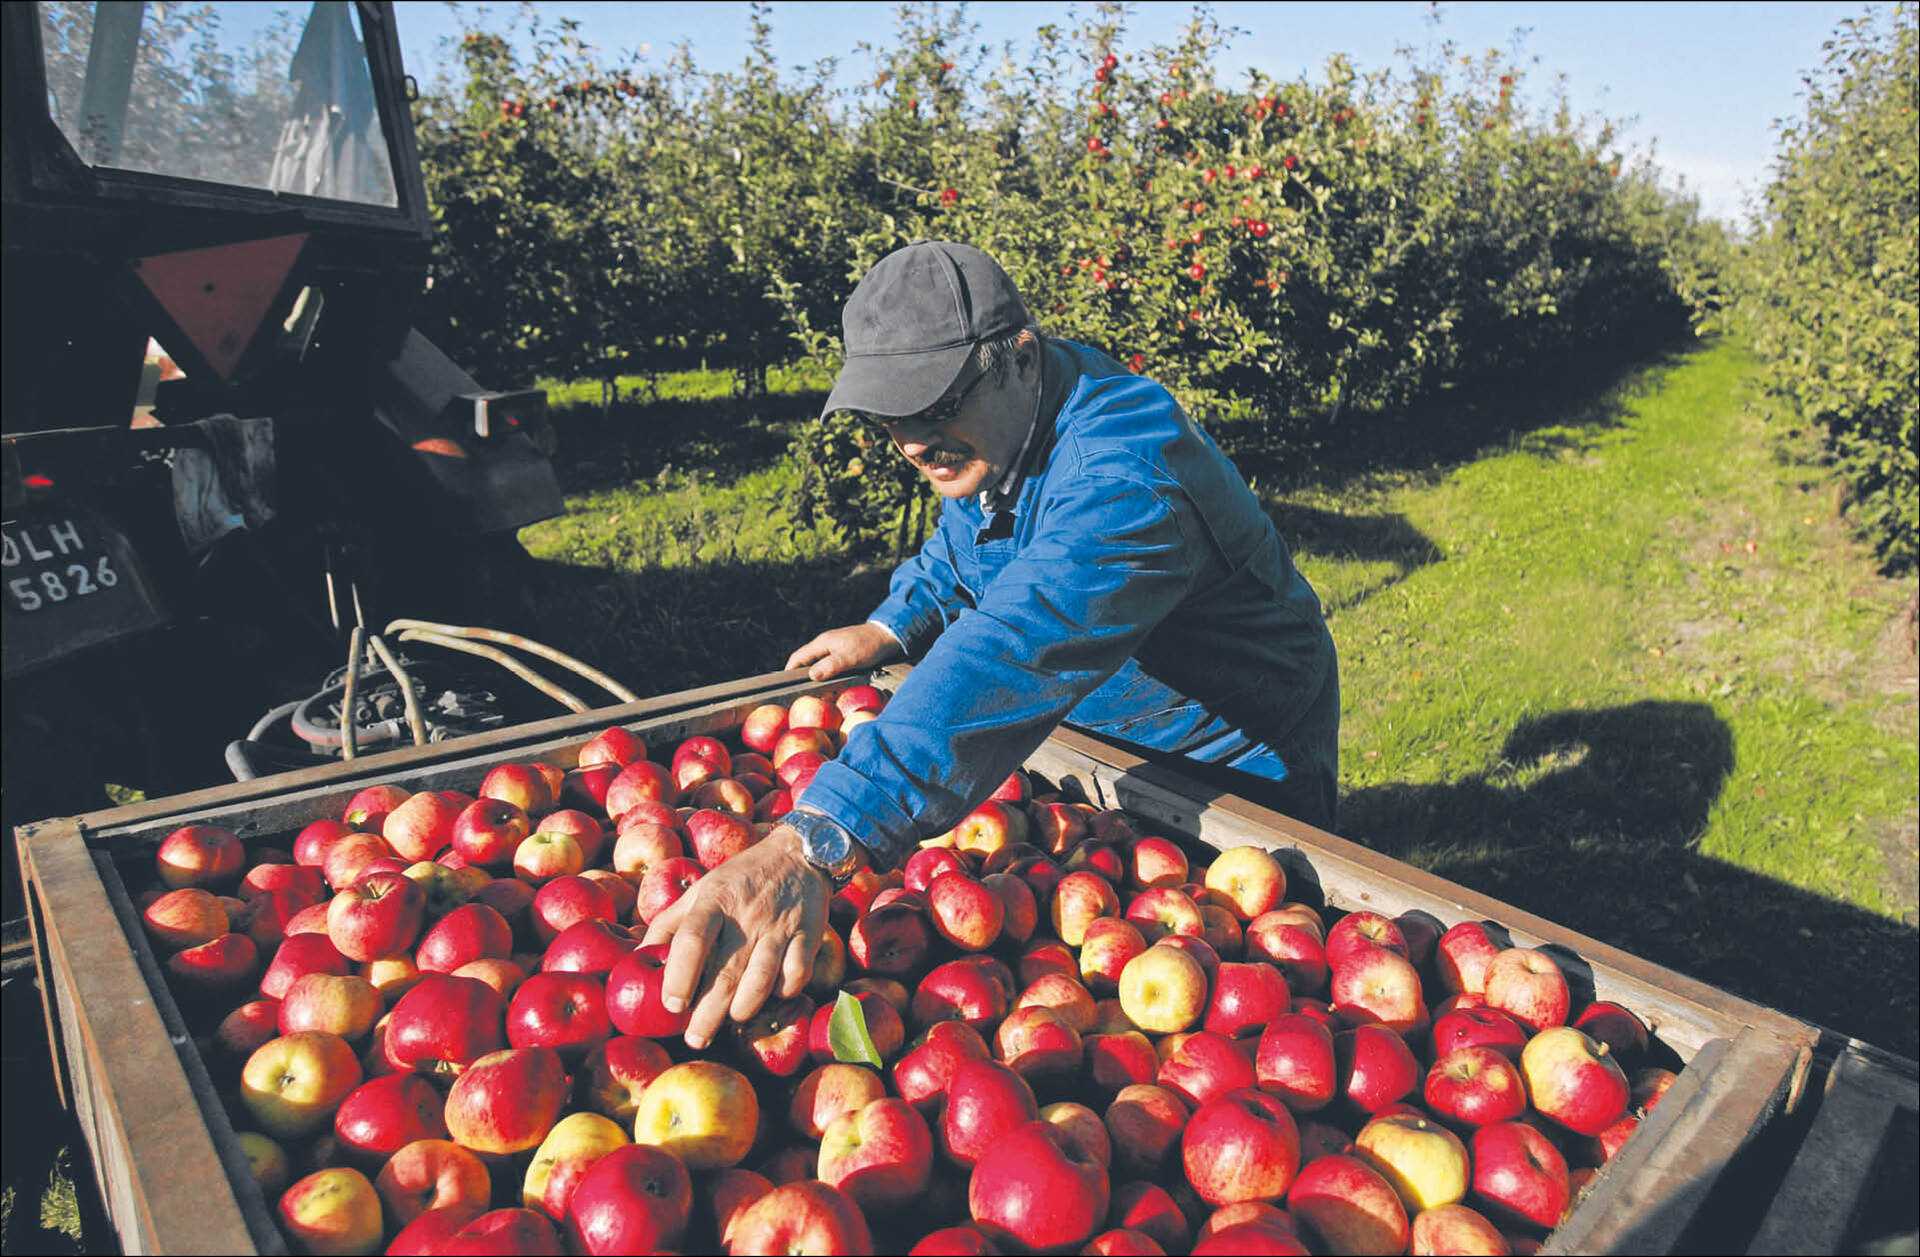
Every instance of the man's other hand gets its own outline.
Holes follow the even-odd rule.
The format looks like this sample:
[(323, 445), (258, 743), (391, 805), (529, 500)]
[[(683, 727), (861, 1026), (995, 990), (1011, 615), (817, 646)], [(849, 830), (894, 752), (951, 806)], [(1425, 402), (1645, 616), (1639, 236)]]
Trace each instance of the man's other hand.
[(888, 631), (872, 623), (863, 623), (825, 631), (792, 653), (786, 665), (788, 670), (807, 666), (811, 680), (823, 681), (844, 673), (887, 663), (902, 656), (900, 645)]
[(801, 856), (799, 834), (779, 825), (764, 839), (703, 876), (649, 926), (643, 941), (647, 946), (672, 940), (662, 986), (662, 1003), (672, 1013), (694, 1004), (685, 1039), (691, 1049), (705, 1049), (729, 1015), (741, 1023), (753, 1017), (777, 990), (782, 999), (799, 994), (811, 976), (813, 962), (826, 922), (830, 889), (826, 876)]

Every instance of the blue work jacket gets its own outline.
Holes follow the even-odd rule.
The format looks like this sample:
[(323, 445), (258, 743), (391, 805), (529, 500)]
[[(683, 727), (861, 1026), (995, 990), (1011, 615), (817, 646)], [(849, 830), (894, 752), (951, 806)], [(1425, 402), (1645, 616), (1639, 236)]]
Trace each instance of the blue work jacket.
[(1077, 343), (1049, 339), (1042, 396), (1059, 399), (1056, 412), (1041, 414), (1008, 512), (988, 513), (977, 497), (945, 500), (936, 531), (892, 579), (889, 595), (871, 618), (896, 636), (917, 664), (878, 718), (859, 726), (804, 792), (804, 804), (846, 827), (884, 868), (904, 859), (921, 839), (945, 831), (986, 798), (1063, 721), (1129, 742), (1278, 781), (1303, 772), (1322, 776), (1331, 799), (1338, 720), (1335, 653), (1319, 601), (1239, 471), (1162, 386)]

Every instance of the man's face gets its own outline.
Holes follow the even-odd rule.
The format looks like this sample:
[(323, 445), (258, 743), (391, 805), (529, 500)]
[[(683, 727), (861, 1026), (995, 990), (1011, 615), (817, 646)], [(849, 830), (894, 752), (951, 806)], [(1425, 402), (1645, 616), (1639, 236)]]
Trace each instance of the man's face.
[(1028, 349), (1017, 358), (1014, 366), (998, 378), (988, 373), (973, 379), (922, 416), (882, 423), (896, 448), (925, 477), (940, 496), (956, 499), (976, 495), (998, 483), (1017, 455), (1033, 417), (1038, 354)]

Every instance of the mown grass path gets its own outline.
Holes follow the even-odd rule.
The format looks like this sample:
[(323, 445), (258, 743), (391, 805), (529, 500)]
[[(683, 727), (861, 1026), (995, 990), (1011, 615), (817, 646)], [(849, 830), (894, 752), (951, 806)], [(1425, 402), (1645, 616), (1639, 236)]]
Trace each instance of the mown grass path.
[[(1343, 833), (1676, 969), (1911, 1055), (1916, 1052), (1915, 662), (1902, 623), (1913, 582), (1882, 579), (1836, 515), (1830, 478), (1780, 452), (1757, 410), (1754, 364), (1736, 344), (1717, 343), (1636, 372), (1598, 397), (1558, 386), (1481, 401), (1474, 424), (1434, 429), (1516, 432), (1487, 449), (1447, 436), (1448, 457), (1396, 449), (1390, 461), (1419, 470), (1309, 473), (1323, 487), (1262, 492), (1280, 529), (1328, 605), (1343, 664)], [(787, 507), (797, 475), (770, 426), (729, 457), (731, 412), (680, 418), (722, 443), (639, 485), (607, 472), (626, 462), (614, 447), (581, 472), (568, 515), (524, 534), (551, 577), (541, 635), (582, 650), (645, 690), (672, 689), (778, 667), (787, 650), (823, 626), (859, 619), (883, 591), (884, 571), (853, 574), (835, 536), (794, 526)]]

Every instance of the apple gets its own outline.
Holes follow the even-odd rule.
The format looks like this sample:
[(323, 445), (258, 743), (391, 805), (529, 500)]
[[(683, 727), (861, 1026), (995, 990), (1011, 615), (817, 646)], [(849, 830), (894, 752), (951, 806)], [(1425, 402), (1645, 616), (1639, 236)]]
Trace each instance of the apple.
[(258, 948), (251, 938), (243, 934), (229, 932), (203, 944), (176, 952), (167, 959), (168, 974), (180, 985), (182, 992), (208, 997), (225, 998), (248, 985), (259, 968)]
[(635, 912), (642, 924), (650, 924), (705, 874), (706, 870), (694, 860), (682, 856), (669, 859), (647, 871), (640, 881), (636, 901)]
[(1678, 1075), (1671, 1071), (1660, 1067), (1647, 1067), (1636, 1072), (1632, 1077), (1630, 1093), (1630, 1106), (1633, 1111), (1643, 1116), (1651, 1115), (1664, 1095), (1678, 1079)]
[(360, 831), (377, 831), (384, 822), (386, 816), (410, 798), (410, 792), (402, 787), (391, 784), (381, 784), (360, 789), (349, 801), (343, 811), (341, 820)]
[(1213, 1257), (1217, 1254), (1244, 1257), (1275, 1255), (1282, 1257), (1303, 1257), (1311, 1252), (1292, 1230), (1262, 1222), (1249, 1222), (1225, 1228), (1197, 1242), (1191, 1251), (1199, 1257)]
[(560, 794), (562, 802), (581, 809), (596, 809), (605, 815), (605, 801), (611, 785), (625, 766), (617, 763), (604, 762), (577, 768), (563, 776)]
[(471, 902), (456, 908), (431, 926), (421, 938), (414, 954), (415, 963), (423, 972), (450, 973), (474, 961), (487, 958), (506, 958), (512, 954), (513, 942), (512, 929), (499, 911), (483, 902)]
[(395, 1237), (386, 1252), (390, 1253), (431, 1252), (449, 1257), (465, 1257), (470, 1254), (547, 1254), (561, 1252), (560, 1239), (550, 1221), (541, 1215), (525, 1208), (502, 1208), (488, 1211), (456, 1225), (434, 1213), (422, 1215)]
[(1145, 1180), (1117, 1184), (1112, 1190), (1107, 1225), (1146, 1235), (1168, 1252), (1183, 1252), (1191, 1246), (1191, 1229), (1180, 1207), (1166, 1189)]
[(1506, 1122), (1482, 1127), (1473, 1134), (1470, 1145), (1472, 1169), (1471, 1191), (1476, 1203), (1497, 1221), (1550, 1229), (1558, 1225), (1570, 1201), (1569, 1171), (1563, 1156), (1544, 1134), (1524, 1122)]
[(635, 1118), (634, 1142), (664, 1149), (694, 1170), (717, 1169), (737, 1164), (752, 1147), (758, 1130), (759, 1112), (756, 1095), (750, 1081), (737, 1071), (715, 1062), (696, 1060), (673, 1065), (654, 1079), (641, 1096)]
[(530, 926), (528, 919), (535, 891), (530, 885), (511, 877), (496, 877), (477, 890), (471, 900), (493, 908), (512, 927)]
[(1323, 1023), (1301, 1014), (1288, 1013), (1272, 1017), (1261, 1034), (1255, 1064), (1258, 1087), (1280, 1098), (1293, 1111), (1303, 1113), (1319, 1111), (1332, 1101), (1338, 1089), (1339, 1071), (1333, 1035)]
[(292, 1175), (292, 1165), (285, 1150), (276, 1142), (257, 1132), (243, 1131), (237, 1133), (236, 1140), (247, 1162), (249, 1172), (263, 1193), (270, 1198), (275, 1197), (288, 1185)]
[(541, 956), (539, 967), (542, 972), (565, 972), (607, 976), (639, 945), (631, 933), (623, 927), (592, 918), (575, 923), (557, 935)]
[(902, 884), (907, 890), (924, 893), (938, 875), (951, 872), (965, 874), (970, 870), (967, 862), (950, 849), (924, 846), (912, 854), (901, 868)]
[(397, 1068), (437, 1074), (458, 1074), (471, 1063), (503, 1046), (504, 1000), (494, 988), (477, 979), (436, 973), (426, 975), (393, 1006), (385, 1035), (385, 1055)]
[[(832, 735), (818, 728), (790, 728), (778, 740), (768, 755), (776, 769), (776, 776), (785, 784), (797, 791), (803, 787), (795, 784), (802, 772), (809, 780), (813, 772), (833, 755), (836, 749)], [(804, 765), (796, 761), (808, 760)]]
[(215, 1031), (214, 1044), (234, 1061), (242, 1061), (261, 1045), (279, 1036), (278, 1017), (279, 1001), (270, 999), (254, 999), (239, 1005), (224, 1016)]
[(1096, 1091), (1105, 1095), (1112, 1095), (1130, 1085), (1154, 1082), (1160, 1063), (1151, 1041), (1138, 1030), (1095, 1031), (1084, 1037), (1085, 1053), (1085, 1073)]
[[(865, 1021), (869, 1036), (882, 1060), (892, 1059), (905, 1043), (905, 1028), (893, 1004), (883, 996), (873, 991), (854, 992)], [(807, 1047), (812, 1060), (817, 1063), (828, 1063), (836, 1058), (830, 1039), (830, 1023), (836, 1004), (823, 1004), (813, 1012), (807, 1027)]]
[(1438, 1254), (1484, 1255), (1488, 1257), (1505, 1257), (1511, 1250), (1497, 1227), (1483, 1215), (1462, 1204), (1455, 1203), (1424, 1211), (1413, 1218), (1410, 1251), (1416, 1257)]
[(1374, 1025), (1362, 1025), (1334, 1036), (1340, 1095), (1358, 1111), (1371, 1115), (1379, 1113), (1411, 1093), (1422, 1082), (1419, 1064), (1403, 1038), (1385, 1027)]
[(1117, 888), (1124, 884), (1126, 873), (1126, 860), (1121, 850), (1113, 844), (1095, 841), (1083, 841), (1068, 855), (1065, 865), (1068, 871), (1090, 871), (1102, 876)]
[(617, 924), (618, 918), (611, 895), (592, 880), (581, 875), (569, 875), (554, 879), (537, 889), (531, 910), (531, 920), (535, 937), (542, 943), (548, 943), (563, 930), (581, 920), (596, 919)]
[(617, 1035), (591, 1049), (576, 1076), (577, 1097), (587, 1108), (620, 1122), (630, 1123), (637, 1109), (639, 1097), (650, 1083), (672, 1063), (665, 1049), (653, 1040), (636, 1036)]
[(292, 851), (296, 864), (319, 869), (324, 863), (326, 854), (334, 842), (354, 831), (353, 827), (342, 821), (321, 818), (306, 825), (295, 838)]
[(613, 869), (623, 877), (638, 883), (651, 871), (686, 855), (685, 845), (676, 827), (662, 823), (642, 822), (622, 827), (614, 843), (611, 859)]
[(1444, 988), (1450, 992), (1480, 994), (1484, 992), (1488, 970), (1503, 948), (1492, 936), (1486, 923), (1470, 920), (1451, 927), (1441, 937), (1436, 945), (1434, 959), (1436, 971)]
[(934, 1151), (931, 1132), (921, 1114), (903, 1099), (881, 1098), (836, 1118), (822, 1133), (818, 1162), (818, 1179), (839, 1188), (869, 1213), (909, 1205), (927, 1189)]
[(1569, 991), (1565, 977), (1557, 963), (1546, 953), (1534, 949), (1510, 948), (1496, 956), (1487, 970), (1485, 993), (1488, 1005), (1509, 1013), (1535, 1032), (1565, 1024), (1569, 1008)]
[(1418, 971), (1401, 954), (1382, 948), (1367, 945), (1349, 952), (1343, 961), (1332, 963), (1330, 990), (1333, 1010), (1338, 1019), (1346, 1025), (1381, 1024), (1403, 1035), (1415, 1032), (1429, 1023)]
[(1080, 1035), (1053, 1009), (1035, 1004), (1014, 1010), (1002, 1021), (996, 1031), (996, 1053), (1009, 1067), (1031, 1082), (1043, 1082), (1072, 1074), (1082, 1062), (1083, 1047)]
[(425, 911), (425, 894), (416, 882), (402, 874), (378, 873), (369, 875), (334, 896), (328, 911), (328, 934), (337, 949), (348, 958), (362, 962), (411, 948), (419, 935)]
[(391, 1222), (401, 1228), (429, 1211), (446, 1210), (468, 1220), (486, 1212), (491, 1193), (490, 1175), (481, 1160), (472, 1152), (446, 1139), (443, 1135), (415, 1140), (402, 1146), (388, 1158), (374, 1183)]
[(354, 832), (341, 837), (328, 847), (322, 870), (329, 887), (337, 891), (344, 890), (359, 880), (376, 860), (394, 856), (393, 848), (378, 833)]
[(1102, 993), (1117, 993), (1120, 979), (1129, 963), (1148, 949), (1146, 939), (1136, 926), (1118, 917), (1100, 917), (1088, 924), (1080, 948), (1077, 971), (1090, 990)]
[(787, 709), (780, 704), (768, 703), (756, 707), (747, 714), (740, 727), (739, 735), (743, 743), (754, 751), (765, 754), (771, 752), (786, 731), (787, 725)]
[(585, 855), (577, 839), (570, 834), (535, 831), (516, 847), (512, 859), (514, 876), (537, 888), (558, 877), (580, 873), (585, 867)]
[(617, 822), (625, 812), (644, 802), (656, 802), (671, 805), (677, 796), (678, 790), (667, 768), (649, 760), (638, 760), (629, 764), (609, 783), (605, 798), (607, 814)]
[(812, 999), (803, 994), (787, 1000), (771, 1000), (748, 1022), (734, 1024), (734, 1034), (744, 1056), (758, 1068), (772, 1077), (783, 1078), (792, 1076), (808, 1063), (810, 1023), (816, 1012), (816, 1005)]
[(747, 849), (757, 841), (751, 825), (740, 817), (727, 812), (705, 808), (694, 811), (688, 818), (685, 827), (698, 862), (706, 869), (710, 870)]
[(1243, 931), (1239, 921), (1231, 910), (1214, 903), (1200, 903), (1200, 909), (1203, 925), (1202, 939), (1219, 955), (1225, 957), (1238, 955), (1241, 950)]
[(1423, 1210), (1460, 1202), (1467, 1194), (1470, 1172), (1468, 1150), (1451, 1131), (1422, 1117), (1396, 1114), (1376, 1116), (1355, 1136), (1356, 1155), (1379, 1172), (1399, 1196), (1410, 1217)]
[(1527, 1093), (1519, 1070), (1509, 1057), (1490, 1047), (1470, 1046), (1455, 1049), (1436, 1059), (1427, 1076), (1423, 1095), (1428, 1108), (1443, 1118), (1472, 1128), (1517, 1119), (1527, 1110)]
[(1067, 855), (1087, 836), (1087, 814), (1070, 804), (1035, 801), (1028, 802), (1025, 810), (1027, 839), (1048, 855), (1058, 858)]
[(445, 1119), (451, 1139), (483, 1156), (501, 1156), (536, 1148), (557, 1121), (568, 1098), (569, 1084), (561, 1056), (551, 1048), (515, 1048), (488, 1053), (471, 1062), (456, 1078), (446, 1098)]
[(939, 1135), (942, 1151), (954, 1163), (964, 1168), (973, 1166), (984, 1154), (1002, 1152), (1001, 1139), (1021, 1124), (1038, 1119), (1039, 1110), (1031, 1086), (1021, 1075), (997, 1061), (967, 1060), (960, 1063), (950, 1074), (946, 1106), (940, 1117)]
[(1227, 1093), (1257, 1087), (1257, 1077), (1250, 1055), (1232, 1040), (1217, 1034), (1202, 1031), (1187, 1035), (1163, 1057), (1156, 1079), (1157, 1085), (1168, 1088), (1196, 1107)]
[(846, 1254), (855, 1257), (873, 1253), (873, 1242), (862, 1210), (849, 1196), (830, 1185), (814, 1179), (781, 1184), (733, 1216), (728, 1252), (734, 1255), (768, 1253), (799, 1254)]
[(1028, 984), (1015, 1001), (1015, 1009), (1036, 1006), (1049, 1008), (1078, 1034), (1090, 1033), (1096, 1026), (1099, 1016), (1095, 1000), (1090, 991), (1078, 981), (1065, 974), (1051, 973), (1041, 975)]
[(1626, 1113), (1630, 1092), (1626, 1076), (1607, 1048), (1572, 1026), (1549, 1026), (1532, 1037), (1521, 1054), (1520, 1067), (1532, 1105), (1542, 1115), (1577, 1134), (1598, 1135)]
[(701, 1198), (697, 1201), (703, 1223), (708, 1224), (706, 1232), (726, 1246), (731, 1242), (734, 1221), (749, 1206), (774, 1189), (775, 1184), (765, 1176), (750, 1170), (731, 1167), (714, 1172), (706, 1177)]
[(1330, 968), (1337, 970), (1350, 956), (1367, 947), (1381, 947), (1404, 958), (1410, 957), (1408, 943), (1396, 924), (1384, 915), (1365, 911), (1356, 911), (1348, 914), (1335, 923), (1325, 939), (1325, 954)]
[(444, 1100), (428, 1080), (418, 1074), (389, 1074), (363, 1082), (343, 1098), (333, 1117), (333, 1130), (338, 1148), (356, 1163), (380, 1167), (404, 1147), (417, 1141), (446, 1139), (448, 1132), (443, 1118)]
[(1397, 1254), (1404, 1252), (1411, 1236), (1407, 1213), (1394, 1189), (1379, 1173), (1354, 1156), (1337, 1154), (1319, 1157), (1303, 1166), (1288, 1198), (1289, 1210), (1298, 1222), (1330, 1252)]
[(923, 893), (900, 886), (882, 886), (874, 897), (868, 909), (869, 912), (896, 904), (910, 908), (917, 912), (924, 914), (927, 907), (926, 898)]
[(647, 758), (647, 744), (641, 736), (619, 726), (612, 726), (600, 732), (581, 746), (576, 759), (577, 766), (584, 768), (604, 764), (615, 764), (623, 767), (636, 761)]
[(1017, 804), (1023, 804), (1033, 795), (1027, 774), (1022, 769), (1014, 769), (988, 797), (993, 801)]
[(230, 927), (229, 915), (219, 896), (199, 887), (184, 887), (161, 895), (146, 907), (142, 914), (143, 925), (154, 942), (170, 950), (192, 947), (209, 942), (228, 932)]
[(1040, 1119), (1052, 1125), (1064, 1134), (1069, 1144), (1105, 1169), (1110, 1169), (1112, 1161), (1111, 1139), (1100, 1114), (1085, 1105), (1072, 1101), (1061, 1101), (1044, 1106), (1040, 1111)]
[(577, 1112), (561, 1117), (546, 1134), (527, 1165), (521, 1188), (521, 1205), (556, 1221), (565, 1222), (578, 1187), (599, 1161), (630, 1144), (622, 1127), (598, 1113)]
[(1573, 1026), (1609, 1048), (1615, 1058), (1630, 1057), (1646, 1051), (1649, 1045), (1649, 1034), (1646, 1024), (1634, 1013), (1620, 1004), (1609, 1001), (1597, 1001), (1588, 1005), (1573, 1022)]
[(1206, 871), (1205, 887), (1225, 897), (1239, 921), (1249, 921), (1278, 906), (1285, 897), (1287, 878), (1283, 867), (1267, 850), (1254, 846), (1240, 846), (1220, 853)]
[(848, 961), (846, 945), (839, 933), (830, 925), (823, 929), (819, 945), (812, 960), (811, 974), (805, 992), (820, 999), (837, 991), (846, 972)]
[(693, 1213), (693, 1190), (687, 1170), (678, 1158), (661, 1149), (641, 1144), (612, 1147), (591, 1161), (574, 1186), (566, 1212), (566, 1228), (571, 1251), (588, 1254), (652, 1253), (672, 1248), (682, 1238)]
[(983, 951), (999, 938), (1005, 923), (1005, 905), (994, 890), (963, 872), (946, 872), (934, 879), (928, 889), (928, 914), (937, 933), (950, 944), (966, 951)]
[(1205, 1201), (1216, 1206), (1241, 1202), (1283, 1199), (1299, 1168), (1299, 1139), (1294, 1120), (1281, 1100), (1256, 1090), (1244, 1089), (1223, 1094), (1197, 1107), (1182, 1136), (1182, 1163), (1188, 1181)]
[(479, 797), (511, 803), (529, 815), (537, 815), (552, 809), (557, 804), (557, 790), (554, 781), (542, 770), (546, 766), (523, 763), (504, 763), (491, 768), (482, 779), (477, 792)]
[(352, 1047), (339, 1036), (321, 1032), (304, 1032), (278, 1037), (260, 1046), (249, 1057), (241, 1072), (240, 1093), (242, 1102), (267, 1134), (281, 1138), (296, 1138), (326, 1127), (344, 1097), (362, 1082), (363, 1072)]
[(956, 1070), (967, 1061), (988, 1061), (991, 1053), (979, 1032), (963, 1020), (944, 1020), (931, 1025), (915, 1044), (893, 1064), (892, 1073), (895, 1088), (900, 1097), (925, 1113), (937, 1113), (945, 1100), (948, 1087)]
[(1139, 890), (1165, 886), (1176, 887), (1186, 882), (1189, 874), (1189, 862), (1183, 850), (1172, 841), (1163, 837), (1147, 836), (1134, 841), (1128, 851), (1126, 881), (1129, 888)]
[(366, 979), (358, 976), (308, 973), (295, 980), (287, 990), (278, 1008), (278, 1028), (282, 1035), (306, 1031), (323, 1031), (351, 1041), (366, 1035), (384, 1011), (385, 1002), (380, 992)]
[(583, 810), (569, 808), (549, 812), (538, 821), (535, 832), (554, 834), (565, 834), (573, 838), (581, 848), (584, 864), (590, 868), (598, 863), (607, 838), (606, 826), (594, 816)]
[(1176, 886), (1162, 886), (1137, 893), (1126, 907), (1125, 919), (1134, 924), (1149, 944), (1156, 942), (1170, 934), (1180, 934), (1198, 937), (1205, 935), (1205, 922), (1198, 904)]
[(622, 1034), (657, 1039), (684, 1034), (692, 1015), (691, 1005), (677, 1013), (667, 1011), (661, 994), (670, 947), (667, 943), (634, 948), (629, 941), (627, 950), (607, 974), (605, 985), (605, 1005), (612, 1027)]
[(743, 774), (736, 778), (717, 778), (703, 783), (693, 790), (688, 802), (697, 810), (716, 810), (743, 819), (752, 818), (757, 810), (757, 799), (773, 790), (772, 778), (749, 774)]
[(530, 976), (516, 988), (506, 1012), (505, 1027), (508, 1044), (514, 1048), (552, 1048), (566, 1061), (574, 1064), (612, 1035), (604, 984), (596, 977), (570, 972), (545, 972)]
[(1184, 1098), (1166, 1087), (1150, 1084), (1133, 1084), (1122, 1088), (1106, 1108), (1104, 1121), (1112, 1141), (1115, 1166), (1120, 1172), (1143, 1178), (1155, 1177), (1180, 1142), (1191, 1111)]
[(1214, 976), (1211, 994), (1203, 1022), (1203, 1029), (1232, 1038), (1259, 1034), (1270, 1021), (1288, 1013), (1290, 997), (1286, 981), (1278, 969), (1263, 962), (1223, 962)]
[(231, 830), (211, 825), (190, 825), (175, 829), (158, 845), (155, 858), (160, 882), (170, 890), (189, 887), (212, 888), (231, 886), (241, 874), (246, 858), (246, 848)]
[(1025, 840), (1029, 830), (1028, 818), (1013, 804), (990, 797), (968, 813), (950, 830), (954, 849), (983, 858), (988, 858)]
[(316, 1254), (343, 1254), (372, 1253), (379, 1250), (383, 1227), (380, 1199), (372, 1184), (358, 1169), (332, 1166), (307, 1175), (290, 1186), (278, 1199), (277, 1223), (300, 1252)]
[(1129, 1019), (1150, 1035), (1180, 1032), (1195, 1024), (1205, 1012), (1208, 995), (1207, 975), (1197, 960), (1179, 949), (1150, 946), (1127, 962), (1121, 973), (1118, 988), (1120, 1004)]
[(287, 936), (276, 951), (259, 983), (259, 994), (279, 1001), (298, 978), (308, 973), (319, 972), (345, 975), (352, 972), (352, 962), (342, 955), (326, 933), (298, 933)]
[(239, 897), (249, 901), (273, 892), (289, 892), (298, 897), (302, 908), (327, 899), (327, 887), (319, 869), (295, 863), (262, 863), (248, 870), (239, 884)]
[(527, 972), (511, 959), (496, 957), (487, 957), (470, 961), (452, 971), (453, 976), (473, 978), (482, 981), (499, 993), (503, 1000), (510, 999), (513, 992), (528, 976)]
[(932, 942), (925, 916), (915, 908), (901, 903), (875, 907), (853, 924), (847, 940), (848, 950), (854, 964), (863, 972), (894, 976), (910, 974), (919, 967)]
[(1214, 1209), (1196, 1231), (1194, 1237), (1196, 1242), (1202, 1242), (1225, 1230), (1253, 1225), (1276, 1229), (1296, 1235), (1296, 1225), (1286, 1211), (1264, 1201), (1250, 1200), (1227, 1204)]
[(1468, 1007), (1455, 1009), (1436, 1018), (1431, 1032), (1433, 1054), (1436, 1060), (1462, 1047), (1487, 1047), (1517, 1062), (1528, 1037), (1528, 1030), (1509, 1014), (1488, 1007)]
[[(1018, 977), (1021, 984), (1028, 984), (1043, 974), (1053, 972), (1074, 976), (1081, 972), (1079, 963), (1072, 949), (1057, 940), (1042, 937), (1032, 940), (1023, 948), (1018, 961)], [(1125, 922), (1115, 918), (1103, 918), (1125, 927)], [(1138, 938), (1138, 930), (1133, 930), (1134, 937)]]
[(1031, 1251), (1066, 1250), (1087, 1241), (1103, 1223), (1109, 1202), (1109, 1186), (1105, 1166), (1074, 1145), (1056, 1126), (1035, 1119), (1004, 1133), (992, 1156), (975, 1165), (968, 1189), (968, 1207), (975, 1222), (988, 1236), (1010, 1246)]
[(472, 801), (467, 795), (453, 791), (424, 791), (414, 794), (387, 815), (381, 826), (381, 834), (399, 857), (408, 862), (431, 860), (452, 843), (456, 822)]

